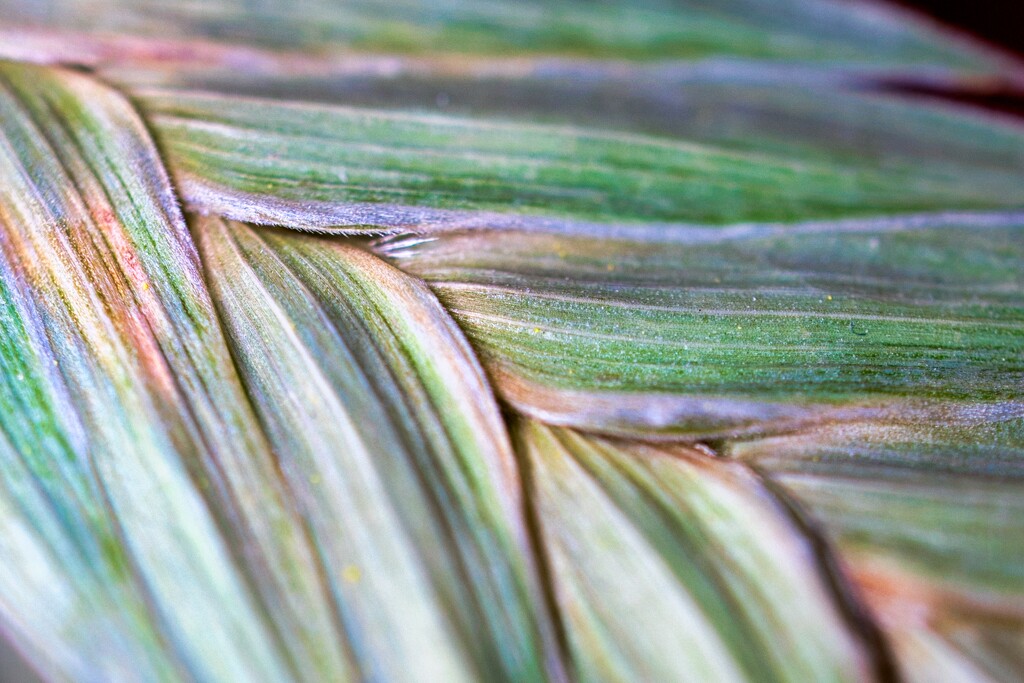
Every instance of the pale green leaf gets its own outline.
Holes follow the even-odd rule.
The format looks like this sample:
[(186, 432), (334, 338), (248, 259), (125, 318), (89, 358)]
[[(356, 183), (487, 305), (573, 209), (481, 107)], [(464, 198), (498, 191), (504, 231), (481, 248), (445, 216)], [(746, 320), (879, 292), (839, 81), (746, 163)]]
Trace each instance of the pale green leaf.
[(581, 680), (628, 681), (712, 680), (717, 681), (831, 681), (868, 679), (872, 663), (856, 630), (851, 630), (817, 562), (812, 546), (771, 493), (745, 468), (693, 450), (614, 442), (526, 421), (514, 432), (528, 464), (530, 490), (547, 556), (556, 601), (563, 618), (572, 661)]
[[(621, 680), (1016, 680), (1024, 666), (1024, 198), (1024, 131), (1018, 123), (951, 107), (913, 103), (877, 89), (888, 79), (945, 86), (1020, 83), (1020, 65), (893, 9), (854, 0), (436, 0), (185, 0), (0, 0), (0, 56), (85, 66), (78, 71), (0, 63), (0, 634), (50, 681)], [(249, 226), (224, 217), (307, 230), (400, 234), (373, 244)], [(514, 416), (514, 453), (491, 384)], [(197, 212), (190, 236), (177, 202)]]
[(724, 452), (769, 474), (801, 505), (829, 537), (866, 592), (910, 680), (924, 681), (941, 673), (944, 680), (1008, 680), (1024, 658), (1024, 573), (1020, 560), (1024, 555), (1024, 418), (1020, 407), (1013, 411), (977, 411), (968, 423), (954, 426), (947, 423), (894, 426), (869, 423), (826, 428), (774, 438), (728, 444)]
[(947, 595), (932, 592), (926, 587), (916, 585), (913, 579), (896, 572), (884, 571), (878, 575), (867, 577), (861, 575), (863, 593), (884, 630), (903, 679), (911, 683), (930, 683), (937, 680), (959, 683), (999, 682), (1015, 683), (1024, 669), (1024, 619), (1020, 612), (983, 604), (951, 601)]
[(281, 460), (282, 471), (317, 542), (358, 677), (371, 680), (542, 680), (551, 638), (526, 532), (518, 473), (501, 417), (482, 371), (462, 335), (426, 287), (367, 252), (341, 243), (201, 218), (196, 229), (215, 300), (223, 316), (243, 378)]
[(0, 573), (0, 623), (51, 676), (77, 680), (163, 680), (185, 676), (217, 681), (333, 678), (338, 656), (330, 615), (323, 605), (318, 563), (297, 515), (287, 505), (271, 454), (236, 376), (201, 276), (199, 260), (159, 160), (141, 122), (123, 97), (83, 76), (67, 71), (0, 63), (0, 378), (0, 539), (5, 567)]
[[(997, 163), (936, 164), (926, 153), (892, 160), (852, 155), (843, 161), (820, 150), (740, 150), (619, 132), (472, 119), (451, 116), (329, 106), (170, 91), (146, 91), (137, 98), (153, 128), (185, 200), (196, 209), (238, 219), (307, 229), (360, 231), (389, 229), (448, 230), (460, 227), (539, 229), (564, 232), (595, 231), (603, 224), (625, 232), (672, 235), (700, 223), (716, 224), (755, 221), (790, 221), (926, 211), (1020, 209), (1024, 203), (1018, 192), (1023, 135), (1019, 131), (1001, 130), (1009, 149)], [(934, 124), (921, 135), (923, 148), (936, 146)], [(964, 122), (939, 137), (956, 138), (971, 122)], [(984, 136), (979, 144), (982, 160), (992, 145)]]
[(610, 432), (656, 431), (699, 436), (785, 430), (811, 423), (883, 418), (897, 421), (956, 420), (966, 405), (1005, 401), (992, 411), (1020, 410), (1024, 359), (1024, 224), (974, 217), (939, 217), (918, 221), (886, 219), (783, 226), (759, 225), (691, 229), (673, 234), (675, 241), (644, 242), (508, 232), (477, 232), (384, 240), (377, 247), (402, 267), (427, 279), (481, 352), (507, 402), (544, 420)]
[(958, 426), (943, 424), (884, 426), (870, 423), (823, 429), (776, 438), (731, 444), (726, 452), (768, 472), (819, 518), (842, 549), (875, 563), (880, 557), (899, 566), (904, 573), (920, 574), (951, 592), (1008, 605), (1011, 601), (1024, 616), (1024, 567), (1021, 563), (1024, 546), (1024, 407), (975, 414), (975, 423)]
[[(965, 681), (992, 681), (998, 683), (1015, 683), (1024, 669), (1024, 618), (1008, 619), (999, 615), (979, 615), (968, 608), (964, 613), (948, 615), (939, 613), (928, 630), (918, 627), (917, 632), (918, 642), (923, 641), (924, 656), (914, 657), (904, 645), (902, 634), (894, 636), (896, 647), (901, 648), (905, 663), (906, 679), (912, 683), (925, 683), (944, 678), (949, 681), (953, 672)], [(944, 657), (929, 656), (941, 652)], [(918, 625), (911, 622), (910, 629)]]

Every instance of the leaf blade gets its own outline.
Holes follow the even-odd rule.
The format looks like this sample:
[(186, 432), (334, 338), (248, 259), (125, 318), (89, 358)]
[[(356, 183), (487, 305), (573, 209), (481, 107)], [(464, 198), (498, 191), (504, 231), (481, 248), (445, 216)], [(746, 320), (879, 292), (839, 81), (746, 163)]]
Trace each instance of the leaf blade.
[[(605, 228), (627, 233), (672, 235), (700, 224), (715, 225), (742, 222), (789, 222), (937, 211), (1015, 211), (1023, 206), (1015, 192), (1020, 166), (935, 168), (923, 159), (895, 164), (854, 157), (843, 163), (820, 152), (740, 150), (625, 133), (312, 104), (294, 104), (210, 94), (152, 91), (138, 93), (138, 99), (157, 135), (185, 199), (198, 210), (216, 212), (236, 219), (315, 230), (359, 232), (405, 229), (432, 231), (462, 228), (519, 229), (596, 233)], [(1024, 148), (1023, 137), (1008, 130), (1008, 140)]]
[(1009, 414), (1019, 408), (1021, 228), (961, 224), (954, 218), (948, 224), (894, 220), (883, 230), (876, 224), (820, 224), (812, 228), (745, 226), (734, 231), (695, 230), (680, 236), (678, 244), (656, 239), (648, 242), (522, 233), (470, 232), (425, 238), (410, 236), (381, 241), (377, 248), (401, 266), (429, 281), (481, 352), (505, 398), (517, 408), (548, 421), (612, 433), (650, 433), (700, 437), (792, 429), (816, 423), (861, 420), (952, 420), (975, 404)]
[(814, 519), (832, 543), (888, 637), (907, 679), (924, 680), (944, 670), (954, 680), (1007, 680), (1024, 653), (1024, 604), (1020, 599), (1023, 578), (1018, 561), (1024, 545), (1020, 509), (1023, 487), (1022, 417), (1018, 414), (977, 414), (969, 424), (928, 423), (897, 426), (870, 423), (820, 429), (775, 438), (726, 444), (724, 454), (763, 470)]
[[(95, 619), (112, 619), (117, 629), (107, 643), (98, 643), (114, 679), (150, 665), (152, 678), (184, 674), (216, 678), (304, 676), (333, 670), (330, 625), (319, 606), (316, 570), (297, 521), (283, 505), (269, 452), (236, 377), (199, 270), (199, 261), (158, 156), (139, 118), (120, 95), (82, 75), (62, 70), (4, 63), (0, 67), (0, 105), (4, 112), (0, 157), (4, 303), (17, 322), (5, 327), (5, 373), (9, 400), (20, 404), (3, 415), (4, 424), (23, 463), (6, 483), (16, 525), (19, 514), (36, 516), (50, 526), (44, 543), (78, 547), (59, 571), (67, 594), (100, 601), (79, 620), (58, 607), (61, 594), (40, 594), (39, 601), (68, 619), (56, 632), (35, 627), (29, 610), (4, 614), (27, 639), (53, 640), (54, 660), (87, 678), (96, 674), (89, 662)], [(51, 460), (62, 463), (58, 477), (47, 471)], [(291, 637), (285, 642), (275, 630), (284, 626)]]
[(304, 2), (294, 8), (222, 2), (194, 6), (168, 2), (151, 2), (142, 7), (117, 0), (98, 3), (48, 2), (45, 9), (25, 0), (5, 0), (2, 7), (6, 21), (24, 26), (75, 29), (101, 35), (114, 31), (159, 39), (194, 36), (314, 52), (326, 48), (414, 54), (438, 52), (508, 56), (530, 54), (626, 60), (691, 59), (728, 55), (777, 60), (860, 63), (909, 71), (939, 65), (969, 73), (1011, 68), (1010, 60), (979, 45), (969, 45), (904, 13), (865, 4), (820, 3), (798, 0), (770, 4), (742, 0), (717, 3), (712, 9), (699, 2), (592, 3), (531, 1), (518, 5), (515, 12), (495, 1), (403, 2), (366, 1), (338, 6), (328, 2)]
[[(231, 336), (243, 375), (276, 448), (284, 454), (287, 477), (323, 479), (324, 491), (300, 502), (328, 559), (335, 596), (360, 671), (366, 676), (404, 679), (427, 675), (425, 658), (440, 668), (433, 675), (461, 681), (481, 677), (530, 681), (543, 677), (550, 644), (526, 535), (516, 467), (498, 411), (470, 349), (427, 289), (368, 253), (351, 246), (205, 218), (196, 225), (213, 290)], [(354, 587), (345, 567), (362, 577)], [(307, 389), (299, 395), (291, 388), (305, 382)]]
[[(668, 679), (695, 676), (724, 680), (852, 680), (866, 676), (867, 659), (856, 637), (850, 634), (803, 543), (804, 539), (769, 495), (748, 472), (686, 449), (617, 442), (523, 421), (516, 428), (517, 446), (530, 462), (532, 494), (574, 663), (581, 678), (607, 680)], [(793, 590), (802, 597), (795, 601), (787, 597)]]

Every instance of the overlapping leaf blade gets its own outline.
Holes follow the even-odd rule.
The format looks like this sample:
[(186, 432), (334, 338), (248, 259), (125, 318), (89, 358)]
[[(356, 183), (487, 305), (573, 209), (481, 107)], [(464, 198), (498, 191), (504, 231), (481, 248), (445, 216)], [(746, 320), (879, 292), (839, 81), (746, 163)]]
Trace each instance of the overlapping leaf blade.
[[(397, 110), (445, 113), (622, 130), (693, 141), (733, 151), (758, 151), (817, 162), (874, 164), (883, 169), (931, 162), (951, 173), (1020, 170), (1024, 153), (1024, 136), (1012, 121), (878, 89), (887, 79), (849, 67), (796, 65), (757, 61), (713, 61), (630, 64), (543, 58), (510, 60), (429, 54), (415, 57), (370, 54), (339, 57), (319, 57), (197, 46), (194, 50), (122, 63), (111, 57), (96, 60), (102, 75), (131, 91), (157, 88)], [(250, 62), (251, 68), (239, 73), (237, 62)]]
[(986, 681), (1010, 683), (1017, 680), (1024, 665), (1024, 621), (998, 613), (990, 614), (975, 606), (967, 606), (958, 610), (950, 610), (927, 603), (908, 603), (903, 596), (890, 594), (878, 599), (881, 618), (886, 625), (905, 680), (915, 683), (938, 680), (967, 683)]
[(379, 248), (403, 267), (427, 279), (483, 354), (506, 400), (522, 410), (546, 420), (609, 432), (646, 431), (711, 436), (748, 431), (783, 430), (810, 423), (884, 417), (901, 422), (932, 418), (953, 421), (964, 404), (1006, 401), (1005, 410), (1019, 409), (1024, 344), (1022, 227), (937, 217), (931, 221), (873, 221), (797, 226), (741, 226), (729, 229), (694, 229), (678, 233), (676, 242), (642, 242), (535, 234), (471, 232), (427, 238), (414, 236), (383, 241)]
[[(885, 677), (885, 657), (866, 625), (843, 618), (818, 561), (778, 496), (791, 494), (835, 543), (910, 677), (1011, 678), (1023, 663), (1018, 480), (1024, 351), (1023, 135), (1014, 125), (849, 91), (888, 74), (949, 83), (968, 73), (996, 72), (1010, 64), (872, 8), (801, 0), (698, 2), (455, 2), (145, 3), (0, 0), (0, 55), (88, 64), (136, 94), (188, 202), (194, 209), (307, 230), (447, 232), (378, 243), (379, 253), (430, 283), (475, 345), (508, 405), (542, 420), (651, 439), (790, 433), (777, 439), (720, 445), (742, 465), (687, 450), (609, 441), (535, 423), (518, 423), (519, 444), (532, 468), (534, 510), (574, 666), (584, 678), (810, 680)], [(0, 369), (0, 625), (51, 679), (543, 679), (561, 675), (523, 523), (518, 475), (490, 390), (461, 334), (425, 287), (351, 245), (199, 217), (196, 229), (245, 388), (240, 387), (170, 188), (140, 123), (118, 96), (73, 73), (3, 66), (0, 70)], [(41, 20), (85, 33), (14, 28)], [(286, 105), (224, 93), (322, 101)], [(747, 466), (768, 472), (784, 493), (758, 479)]]
[(525, 421), (514, 432), (530, 468), (530, 489), (550, 566), (556, 599), (564, 619), (571, 655), (581, 680), (841, 680), (866, 678), (871, 664), (856, 636), (852, 635), (802, 533), (768, 491), (745, 469), (687, 449), (622, 444)]
[(768, 472), (819, 517), (845, 550), (870, 562), (879, 556), (899, 565), (904, 572), (925, 576), (948, 591), (1004, 604), (1014, 600), (1023, 611), (1024, 571), (1019, 562), (1024, 544), (1024, 407), (977, 413), (968, 425), (932, 424), (894, 427), (867, 423), (729, 445), (726, 452)]
[[(4, 373), (2, 395), (4, 436), (0, 448), (0, 539), (4, 558), (0, 577), (4, 630), (48, 674), (60, 673), (87, 680), (100, 675), (116, 679), (118, 670), (132, 662), (138, 676), (149, 679), (166, 676), (176, 668), (172, 653), (161, 652), (160, 637), (149, 620), (143, 591), (129, 579), (129, 556), (121, 546), (116, 523), (104, 514), (106, 505), (101, 485), (81, 450), (76, 454), (73, 439), (84, 440), (73, 409), (52, 367), (58, 363), (39, 328), (40, 317), (30, 298), (8, 288), (17, 281), (5, 257), (0, 296), (3, 305), (2, 358)], [(82, 656), (86, 649), (100, 660), (95, 664)], [(54, 633), (64, 633), (61, 643), (51, 641)]]
[[(717, 224), (750, 221), (789, 221), (936, 210), (1019, 209), (1023, 202), (1016, 192), (1019, 168), (933, 167), (929, 159), (890, 165), (852, 156), (846, 164), (819, 151), (785, 154), (735, 150), (615, 132), (497, 122), (444, 116), (278, 102), (216, 95), (157, 91), (139, 96), (186, 201), (196, 208), (239, 219), (309, 229), (374, 230), (408, 228), (420, 231), (473, 227), (586, 231), (601, 223), (636, 232), (676, 233), (693, 223)], [(1007, 132), (1007, 138), (1019, 154), (1022, 135)]]
[(103, 34), (113, 31), (159, 39), (197, 36), (283, 48), (323, 49), (328, 47), (411, 53), (430, 51), (496, 55), (551, 54), (587, 58), (626, 59), (698, 58), (725, 54), (780, 60), (849, 62), (907, 69), (941, 67), (966, 71), (987, 71), (1006, 64), (978, 46), (970, 46), (904, 14), (878, 6), (829, 1), (787, 0), (766, 4), (752, 0), (734, 0), (670, 2), (662, 0), (591, 2), (580, 0), (527, 0), (512, 7), (496, 0), (402, 1), (352, 0), (342, 3), (320, 0), (284, 3), (220, 0), (213, 2), (43, 0), (6, 0), (0, 5), (5, 21), (22, 25), (77, 29)]
[(270, 454), (238, 382), (199, 271), (199, 261), (157, 155), (139, 119), (121, 96), (79, 74), (4, 63), (0, 68), (0, 223), (2, 227), (2, 325), (5, 543), (9, 543), (3, 578), (2, 619), (26, 648), (64, 676), (82, 680), (156, 680), (188, 675), (212, 680), (332, 677), (336, 655), (333, 629), (323, 607), (317, 565), (297, 519), (286, 505)]
[(888, 633), (909, 680), (924, 680), (938, 675), (951, 680), (1012, 680), (1024, 656), (1024, 576), (1019, 561), (1024, 552), (1024, 423), (1020, 408), (977, 412), (966, 424), (920, 424), (896, 427), (871, 423), (809, 431), (781, 437), (728, 444), (723, 453), (764, 470), (809, 512), (837, 547)]
[(247, 385), (321, 551), (358, 675), (365, 680), (540, 680), (548, 672), (551, 636), (527, 541), (516, 465), (496, 405), (469, 346), (427, 288), (369, 253), (340, 243), (203, 218), (196, 226), (211, 285)]

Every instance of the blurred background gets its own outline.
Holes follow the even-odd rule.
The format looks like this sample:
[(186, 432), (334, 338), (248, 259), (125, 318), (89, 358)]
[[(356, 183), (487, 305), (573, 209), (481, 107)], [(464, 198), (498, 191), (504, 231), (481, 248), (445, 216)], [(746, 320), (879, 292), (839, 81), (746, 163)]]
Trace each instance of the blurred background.
[(1018, 0), (975, 0), (971, 2), (962, 2), (962, 0), (900, 0), (899, 4), (919, 11), (947, 24), (955, 26), (964, 31), (1015, 52), (1024, 56), (1024, 4)]
[[(895, 4), (901, 5), (930, 17), (944, 24), (955, 27), (964, 33), (1024, 58), (1024, 3), (1020, 0), (975, 0), (969, 3), (958, 0), (897, 0)], [(994, 85), (980, 86), (973, 90), (952, 95), (899, 83), (899, 89), (920, 94), (947, 98), (1018, 116), (1024, 118), (1024, 90)]]

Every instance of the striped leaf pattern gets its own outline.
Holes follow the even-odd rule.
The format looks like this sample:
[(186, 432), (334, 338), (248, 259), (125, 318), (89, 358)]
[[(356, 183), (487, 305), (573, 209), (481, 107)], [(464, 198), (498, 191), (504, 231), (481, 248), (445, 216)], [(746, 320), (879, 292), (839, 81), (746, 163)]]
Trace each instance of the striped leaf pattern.
[(1016, 214), (931, 216), (915, 221), (895, 219), (691, 229), (677, 233), (673, 241), (613, 241), (595, 237), (477, 231), (426, 238), (416, 236), (385, 240), (377, 246), (397, 263), (428, 280), (480, 348), (506, 400), (530, 414), (557, 423), (621, 433), (649, 430), (708, 438), (788, 428), (818, 422), (844, 422), (885, 415), (895, 421), (952, 420), (985, 404), (1020, 410), (1020, 388), (1024, 382), (1024, 225)]
[(699, 0), (610, 0), (596, 4), (582, 0), (525, 0), (513, 8), (498, 0), (348, 0), (342, 4), (328, 0), (295, 0), (286, 3), (219, 0), (203, 3), (144, 0), (135, 3), (121, 0), (5, 0), (0, 6), (6, 21), (31, 28), (70, 29), (99, 34), (114, 32), (159, 39), (204, 37), (280, 48), (341, 49), (416, 54), (434, 52), (512, 56), (524, 54), (559, 55), (581, 58), (630, 59), (691, 59), (721, 55), (781, 60), (867, 63), (887, 68), (941, 68), (984, 73), (1006, 65), (1004, 60), (976, 46), (959, 45), (938, 29), (911, 20), (888, 8), (831, 1), (784, 0), (768, 5), (756, 0), (721, 0), (713, 5)]
[(839, 0), (545, 0), (255, 1), (0, 0), (0, 96), (0, 681), (86, 681), (1015, 681), (1024, 669), (1024, 129), (1016, 120), (891, 93), (893, 81), (936, 87), (1019, 84), (1020, 63), (887, 6)]
[(47, 659), (73, 679), (100, 680), (131, 675), (156, 679), (187, 674), (202, 678), (278, 679), (291, 675), (318, 676), (334, 648), (328, 613), (323, 608), (313, 554), (294, 511), (285, 503), (270, 452), (236, 376), (201, 276), (197, 255), (159, 160), (141, 122), (121, 96), (72, 72), (5, 64), (0, 69), (3, 145), (0, 160), (0, 220), (3, 226), (4, 402), (5, 543), (12, 543), (3, 589), (4, 620), (22, 629), (28, 646), (47, 653)]
[(835, 545), (884, 625), (892, 632), (892, 646), (910, 680), (1012, 680), (1020, 669), (1024, 612), (1021, 592), (1024, 579), (1019, 560), (1024, 549), (1021, 507), (1024, 495), (1021, 465), (1024, 460), (1024, 410), (1004, 407), (996, 411), (978, 411), (962, 424), (891, 426), (870, 423), (732, 443), (722, 451), (731, 458), (767, 473), (809, 512)]
[[(909, 163), (888, 165), (865, 160), (825, 164), (812, 152), (784, 156), (618, 133), (462, 119), (453, 117), (286, 103), (214, 95), (143, 91), (140, 103), (152, 123), (185, 198), (196, 210), (221, 213), (236, 219), (308, 229), (346, 231), (413, 229), (418, 232), (468, 227), (595, 232), (606, 224), (621, 231), (672, 234), (697, 224), (786, 221), (955, 209), (968, 210), (1021, 209), (1015, 169), (933, 168), (931, 158), (909, 174)], [(1024, 148), (1024, 139), (1019, 133), (1007, 136), (1018, 155)]]
[(498, 409), (466, 341), (425, 286), (355, 247), (201, 218), (196, 227), (212, 288), (247, 386), (280, 459), (280, 467), (316, 540), (332, 595), (351, 650), (348, 677), (355, 680), (539, 680), (544, 672), (547, 625), (527, 541), (517, 469)]
[(841, 612), (792, 520), (755, 475), (735, 463), (719, 462), (696, 450), (612, 442), (526, 421), (515, 432), (528, 465), (541, 533), (548, 554), (557, 603), (564, 615), (571, 655), (581, 680), (764, 680), (857, 680), (867, 677), (870, 663), (856, 634), (848, 632)]

